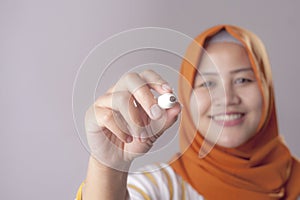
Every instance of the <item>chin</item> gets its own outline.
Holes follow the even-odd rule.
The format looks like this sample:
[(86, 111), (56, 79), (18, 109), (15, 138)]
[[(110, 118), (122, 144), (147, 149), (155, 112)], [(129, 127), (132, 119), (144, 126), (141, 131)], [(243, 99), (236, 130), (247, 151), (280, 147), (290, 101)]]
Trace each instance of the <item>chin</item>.
[(234, 140), (232, 137), (228, 138), (222, 138), (222, 137), (217, 141), (217, 145), (227, 148), (235, 148), (245, 143), (247, 141), (245, 140), (241, 140), (243, 139), (239, 140), (235, 138)]

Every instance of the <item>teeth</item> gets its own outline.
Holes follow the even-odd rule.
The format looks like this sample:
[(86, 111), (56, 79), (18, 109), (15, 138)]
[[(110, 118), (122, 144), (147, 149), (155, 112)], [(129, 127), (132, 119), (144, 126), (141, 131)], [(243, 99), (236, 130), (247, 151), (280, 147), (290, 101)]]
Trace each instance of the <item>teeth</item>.
[(214, 116), (213, 119), (219, 121), (228, 121), (237, 119), (242, 117), (242, 114), (231, 114), (229, 115), (222, 115)]

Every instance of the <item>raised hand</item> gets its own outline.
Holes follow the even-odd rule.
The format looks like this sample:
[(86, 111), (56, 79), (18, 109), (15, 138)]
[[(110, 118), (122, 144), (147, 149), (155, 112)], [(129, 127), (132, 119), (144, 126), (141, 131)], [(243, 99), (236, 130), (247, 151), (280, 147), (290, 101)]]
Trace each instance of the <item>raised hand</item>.
[(173, 91), (164, 79), (155, 72), (150, 70), (147, 70), (140, 73), (129, 73), (125, 75), (103, 95), (98, 98), (90, 107), (86, 113), (85, 121), (85, 125), (87, 137), (92, 156), (100, 163), (115, 169), (122, 170), (129, 166), (133, 159), (149, 151), (153, 144), (160, 135), (175, 122), (180, 111), (180, 106), (177, 102), (174, 107), (166, 110), (160, 108), (157, 103), (157, 99), (153, 96), (153, 91), (159, 94), (169, 93)]

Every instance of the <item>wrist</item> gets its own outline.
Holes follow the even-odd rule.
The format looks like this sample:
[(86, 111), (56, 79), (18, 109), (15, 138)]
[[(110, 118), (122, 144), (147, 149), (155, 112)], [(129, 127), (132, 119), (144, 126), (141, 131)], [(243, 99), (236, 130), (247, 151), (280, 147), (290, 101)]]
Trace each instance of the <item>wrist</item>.
[(127, 178), (128, 174), (127, 170), (120, 171), (103, 164), (96, 160), (94, 157), (90, 156), (87, 175), (85, 182), (85, 185), (83, 189), (83, 199), (123, 199), (126, 197), (127, 187)]
[(96, 159), (96, 158), (91, 155), (89, 161), (89, 166), (94, 169), (98, 171), (101, 171), (101, 173), (106, 173), (110, 174), (117, 173), (127, 173), (130, 167), (132, 162), (120, 162), (109, 165), (101, 162)]

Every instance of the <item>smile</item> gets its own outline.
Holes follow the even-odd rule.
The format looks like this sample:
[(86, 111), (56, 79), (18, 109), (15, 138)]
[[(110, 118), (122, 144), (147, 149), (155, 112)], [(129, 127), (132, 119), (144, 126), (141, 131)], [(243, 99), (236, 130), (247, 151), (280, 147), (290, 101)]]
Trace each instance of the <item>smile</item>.
[(233, 113), (231, 114), (221, 114), (213, 116), (211, 116), (212, 120), (216, 122), (218, 124), (224, 126), (232, 126), (241, 124), (243, 122), (245, 114), (241, 113)]
[(215, 120), (220, 121), (229, 121), (241, 118), (243, 115), (241, 114), (227, 114), (223, 115), (219, 115), (211, 117)]

